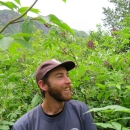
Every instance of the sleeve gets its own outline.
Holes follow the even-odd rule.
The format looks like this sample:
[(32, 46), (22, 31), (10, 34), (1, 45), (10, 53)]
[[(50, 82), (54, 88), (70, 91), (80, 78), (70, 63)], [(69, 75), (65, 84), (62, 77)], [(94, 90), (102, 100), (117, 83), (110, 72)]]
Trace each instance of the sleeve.
[(97, 130), (96, 125), (95, 126), (93, 118), (91, 114), (92, 113), (85, 113), (89, 110), (87, 106), (87, 105), (83, 103), (82, 107), (83, 119), (84, 129), (87, 130)]
[(12, 130), (29, 130), (25, 128), (24, 127), (18, 126), (16, 126), (18, 127), (14, 126), (13, 125)]
[(19, 120), (17, 120), (12, 127), (12, 129), (10, 130), (30, 130), (30, 128), (28, 126), (27, 120), (25, 123), (23, 120), (23, 123), (21, 119)]
[(16, 130), (13, 126), (11, 130)]

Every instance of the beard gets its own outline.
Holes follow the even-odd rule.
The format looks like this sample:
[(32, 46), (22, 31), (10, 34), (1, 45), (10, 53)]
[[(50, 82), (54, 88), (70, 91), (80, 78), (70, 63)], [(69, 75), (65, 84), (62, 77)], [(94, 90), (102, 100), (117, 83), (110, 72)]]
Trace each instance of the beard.
[[(48, 84), (48, 91), (49, 95), (59, 102), (61, 102), (68, 101), (72, 99), (72, 93), (71, 95), (72, 86), (70, 85), (57, 87), (53, 86), (49, 83)], [(70, 90), (70, 92), (68, 92), (65, 94), (64, 94), (63, 90), (64, 92), (66, 88), (69, 88)]]

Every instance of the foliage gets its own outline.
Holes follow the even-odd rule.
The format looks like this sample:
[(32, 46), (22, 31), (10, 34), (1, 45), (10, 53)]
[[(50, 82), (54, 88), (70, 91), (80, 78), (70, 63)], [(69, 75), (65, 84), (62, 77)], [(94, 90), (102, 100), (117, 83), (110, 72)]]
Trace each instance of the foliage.
[[(51, 14), (50, 14), (46, 16), (41, 16), (39, 15), (38, 17), (30, 18), (27, 17), (28, 12), (30, 11), (36, 14), (39, 14), (40, 11), (37, 9), (33, 8), (33, 7), (36, 3), (39, 0), (35, 0), (33, 4), (29, 7), (21, 7), (20, 2), (21, 1), (9, 2), (11, 1), (6, 2), (0, 1), (0, 4), (7, 7), (12, 10), (14, 11), (16, 10), (19, 15), (15, 15), (14, 13), (14, 17), (13, 17), (8, 21), (7, 22), (0, 30), (0, 34), (2, 34), (7, 27), (11, 24), (14, 24), (19, 22), (23, 22), (22, 25), (22, 34), (18, 35), (15, 35), (15, 37), (11, 36), (11, 35), (7, 37), (3, 35), (0, 42), (1, 46), (5, 46), (5, 41), (8, 41), (8, 39), (12, 39), (7, 43), (8, 45), (8, 46), (13, 43), (18, 43), (24, 46), (25, 45), (27, 45), (30, 49), (32, 45), (28, 43), (30, 41), (31, 35), (33, 31), (33, 27), (34, 25), (33, 20), (36, 20), (40, 22), (46, 26), (49, 27), (53, 25), (57, 25), (63, 29), (64, 29), (71, 33), (72, 34), (74, 34), (74, 31), (65, 23), (61, 20), (56, 17), (55, 15)], [(24, 17), (26, 17), (22, 20), (20, 19)], [(16, 2), (17, 4), (14, 3)], [(17, 5), (18, 3), (18, 7)], [(20, 39), (19, 37), (20, 36)]]
[[(76, 64), (76, 68), (69, 72), (69, 75), (72, 81), (73, 85), (73, 99), (79, 100), (84, 102), (88, 105), (93, 116), (96, 124), (99, 130), (105, 129), (108, 130), (112, 129), (121, 130), (130, 130), (130, 62), (129, 39), (129, 34), (130, 28), (127, 23), (129, 23), (129, 19), (124, 19), (126, 20), (121, 23), (126, 26), (122, 29), (114, 33), (116, 35), (112, 36), (107, 32), (104, 32), (101, 27), (102, 26), (97, 26), (97, 31), (89, 31), (88, 37), (84, 38), (75, 36), (70, 29), (64, 22), (60, 21), (57, 17), (53, 15), (49, 15), (51, 23), (53, 20), (60, 26), (52, 26), (52, 27), (47, 34), (43, 34), (41, 30), (32, 31), (30, 27), (26, 28), (25, 23), (32, 22), (27, 20), (23, 25), (23, 29), (21, 33), (6, 37), (0, 35), (0, 54), (0, 90), (1, 88), (0, 94), (1, 104), (0, 111), (0, 130), (9, 130), (15, 121), (25, 113), (34, 107), (38, 104), (42, 102), (42, 97), (41, 97), (39, 89), (36, 84), (35, 79), (35, 72), (37, 67), (42, 61), (54, 58), (61, 61), (68, 60), (73, 60)], [(44, 21), (46, 17), (39, 19)], [(92, 47), (88, 46), (88, 43), (91, 43)]]

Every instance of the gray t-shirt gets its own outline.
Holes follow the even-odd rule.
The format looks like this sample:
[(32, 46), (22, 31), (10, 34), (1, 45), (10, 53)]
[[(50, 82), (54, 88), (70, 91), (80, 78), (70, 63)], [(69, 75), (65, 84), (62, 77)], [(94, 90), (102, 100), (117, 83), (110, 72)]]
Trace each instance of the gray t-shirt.
[(12, 130), (97, 130), (96, 126), (93, 123), (93, 119), (90, 113), (84, 114), (84, 113), (88, 111), (88, 107), (83, 103), (79, 101), (73, 100), (71, 100), (67, 102), (66, 101), (64, 107), (61, 113), (56, 116), (52, 117), (48, 116), (44, 113), (42, 109), (41, 104), (40, 104), (17, 120), (13, 126)]

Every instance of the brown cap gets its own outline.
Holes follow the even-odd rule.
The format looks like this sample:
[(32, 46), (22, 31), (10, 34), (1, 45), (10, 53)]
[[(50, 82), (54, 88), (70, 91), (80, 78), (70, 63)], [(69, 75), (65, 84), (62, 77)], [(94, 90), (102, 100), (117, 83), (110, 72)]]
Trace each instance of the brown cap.
[(66, 69), (68, 71), (74, 68), (75, 67), (75, 63), (73, 61), (69, 61), (63, 62), (62, 63), (54, 59), (53, 60), (49, 60), (41, 63), (39, 67), (37, 68), (36, 73), (36, 81), (38, 84), (38, 81), (42, 79), (48, 72), (55, 68), (59, 66), (64, 66)]

